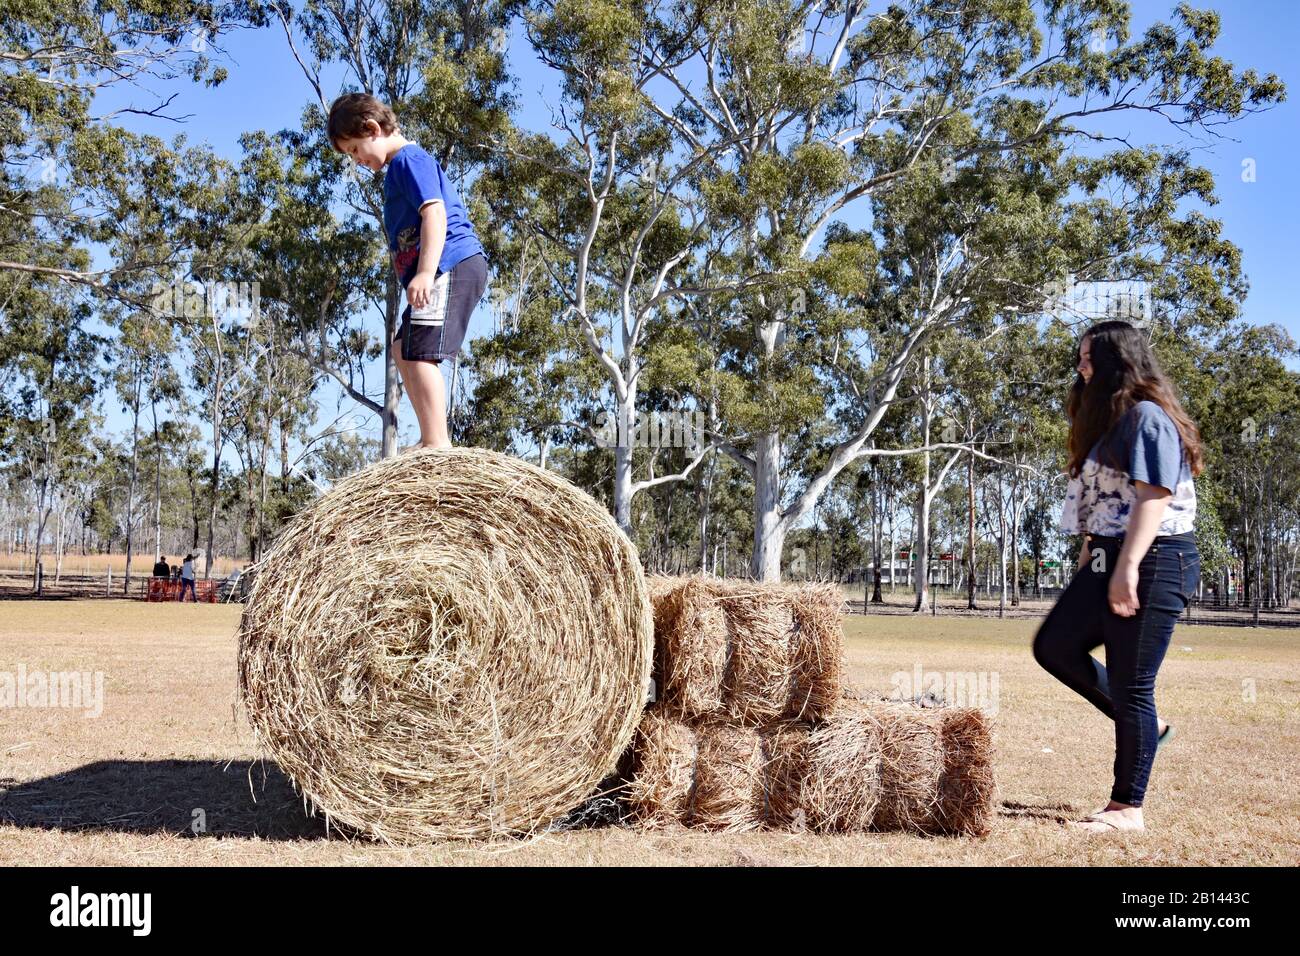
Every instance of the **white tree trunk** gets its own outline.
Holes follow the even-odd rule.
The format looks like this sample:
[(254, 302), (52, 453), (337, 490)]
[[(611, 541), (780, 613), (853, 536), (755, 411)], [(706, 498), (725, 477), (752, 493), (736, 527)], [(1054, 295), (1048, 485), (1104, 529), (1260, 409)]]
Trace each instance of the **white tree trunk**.
[[(398, 326), (398, 319), (401, 306), (400, 299), (401, 294), (397, 287), (397, 282), (395, 276), (388, 276), (388, 285), (386, 319), (385, 378), (384, 403), (381, 416), (382, 424), (381, 457), (388, 458), (397, 454), (397, 412), (400, 399), (398, 371), (392, 340)], [(387, 317), (392, 317), (392, 322), (387, 321)]]
[(636, 389), (628, 388), (624, 397), (619, 400), (617, 406), (617, 439), (615, 448), (614, 501), (615, 521), (628, 537), (632, 538), (631, 509), (633, 493), (633, 457), (636, 421), (635, 412)]
[(781, 560), (785, 535), (787, 529), (780, 512), (780, 435), (775, 432), (765, 432), (755, 439), (754, 549), (751, 564), (751, 576), (759, 581), (776, 582), (781, 580)]

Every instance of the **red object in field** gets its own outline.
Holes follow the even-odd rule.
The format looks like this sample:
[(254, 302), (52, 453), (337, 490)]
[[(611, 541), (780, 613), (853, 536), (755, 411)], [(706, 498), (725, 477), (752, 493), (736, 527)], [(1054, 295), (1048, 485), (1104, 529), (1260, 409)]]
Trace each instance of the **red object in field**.
[[(145, 597), (148, 602), (178, 601), (181, 591), (181, 581), (152, 576), (148, 581), (148, 585)], [(199, 602), (217, 603), (217, 580), (195, 580), (195, 596)], [(193, 600), (187, 593), (186, 601)]]

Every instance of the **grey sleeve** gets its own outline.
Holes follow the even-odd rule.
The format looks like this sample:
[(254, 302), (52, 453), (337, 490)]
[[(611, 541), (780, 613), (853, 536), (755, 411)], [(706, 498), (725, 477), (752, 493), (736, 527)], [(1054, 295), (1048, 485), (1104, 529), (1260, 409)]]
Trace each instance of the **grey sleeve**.
[(1131, 479), (1166, 488), (1171, 493), (1177, 488), (1182, 462), (1181, 438), (1172, 420), (1156, 403), (1144, 402), (1135, 407), (1136, 422), (1134, 438), (1130, 454), (1129, 472)]

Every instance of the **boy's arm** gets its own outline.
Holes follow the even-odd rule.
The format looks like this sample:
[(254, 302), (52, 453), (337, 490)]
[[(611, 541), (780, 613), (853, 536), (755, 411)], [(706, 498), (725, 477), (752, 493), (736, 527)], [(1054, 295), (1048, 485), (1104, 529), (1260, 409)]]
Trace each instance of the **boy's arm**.
[(407, 298), (414, 309), (426, 308), (434, 284), (438, 263), (441, 257), (446, 237), (446, 215), (444, 202), (438, 198), (424, 201), (420, 208), (421, 226), (420, 254), (416, 272), (407, 285)]
[(427, 200), (420, 208), (421, 228), (420, 255), (416, 274), (427, 272), (432, 276), (436, 273), (446, 239), (446, 208), (442, 199)]
[(442, 193), (440, 172), (436, 159), (416, 148), (399, 156), (390, 169), (393, 189), (419, 210), (420, 225), (420, 253), (415, 272), (407, 286), (407, 298), (413, 308), (422, 308), (426, 306), (446, 241), (446, 213)]

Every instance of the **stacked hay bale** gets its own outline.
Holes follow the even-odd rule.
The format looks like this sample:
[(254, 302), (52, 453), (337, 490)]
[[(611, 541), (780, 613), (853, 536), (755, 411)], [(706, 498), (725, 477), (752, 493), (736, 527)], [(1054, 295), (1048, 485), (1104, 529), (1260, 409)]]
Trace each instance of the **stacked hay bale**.
[(840, 626), (842, 599), (834, 585), (783, 586), (696, 576), (683, 579), (652, 577), (648, 585), (655, 616), (655, 687), (663, 711), (691, 721), (724, 720), (748, 727), (782, 719), (815, 721), (833, 708), (841, 695), (842, 656)]
[(649, 579), (648, 587), (655, 610), (655, 701), (644, 714), (634, 742), (625, 796), (634, 821), (648, 828), (683, 825), (713, 830), (806, 829), (823, 832), (901, 829), (919, 833), (985, 835), (991, 826), (994, 791), (991, 730), (987, 716), (976, 708), (925, 708), (898, 701), (847, 700), (842, 690), (842, 598), (834, 584), (777, 585), (699, 577)]

